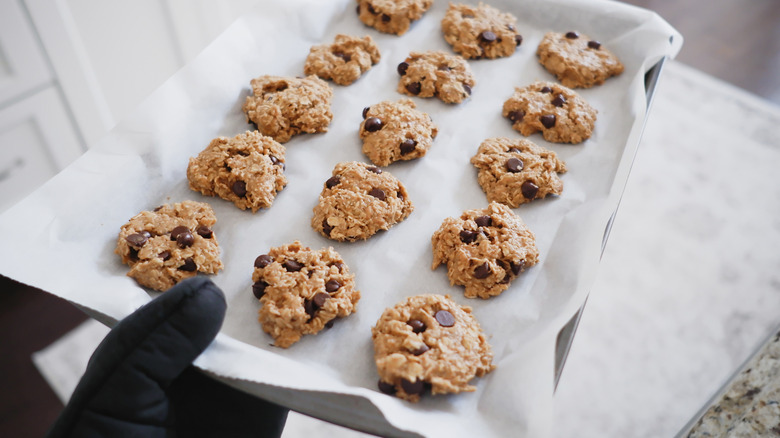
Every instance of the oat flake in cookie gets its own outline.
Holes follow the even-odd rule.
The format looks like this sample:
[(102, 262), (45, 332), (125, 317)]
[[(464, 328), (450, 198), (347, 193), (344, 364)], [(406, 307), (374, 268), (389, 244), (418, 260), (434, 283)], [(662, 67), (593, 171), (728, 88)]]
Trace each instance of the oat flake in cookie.
[(405, 301), (385, 310), (372, 330), (375, 362), (380, 379), (378, 384), (380, 391), (416, 403), (423, 394), (430, 390), (432, 394), (472, 392), (477, 389), (468, 383), (475, 377), (481, 377), (494, 369), (492, 349), (469, 307), (459, 305), (446, 296), (430, 294), (410, 297)]
[(358, 5), (356, 10), (359, 18), (364, 24), (373, 27), (381, 32), (399, 35), (402, 35), (408, 31), (412, 22), (420, 19), (425, 12), (432, 6), (434, 0), (357, 0)]
[(220, 137), (214, 139), (196, 158), (190, 158), (187, 173), (190, 188), (207, 196), (218, 196), (233, 203), (242, 210), (249, 208), (254, 212), (261, 208), (267, 208), (271, 206), (277, 193), (286, 186), (287, 180), (284, 175), (285, 147), (272, 139), (255, 131), (248, 131), (232, 138)]
[(478, 7), (462, 4), (451, 4), (441, 23), (445, 40), (452, 46), (453, 50), (468, 59), (494, 58), (511, 56), (522, 42), (522, 36), (516, 32), (516, 19), (512, 14), (504, 13), (493, 7), (480, 3)]
[(469, 97), (476, 82), (469, 65), (463, 58), (457, 55), (452, 55), (442, 51), (431, 51), (427, 52), (411, 52), (409, 56), (397, 66), (397, 71), (400, 76), (397, 92), (422, 98), (437, 97), (445, 103), (459, 103)]
[(446, 264), (450, 283), (465, 286), (464, 294), (468, 299), (477, 297), (486, 299), (500, 294), (509, 287), (509, 283), (526, 269), (537, 263), (539, 254), (535, 242), (535, 237), (522, 220), (506, 206), (492, 201), (486, 209), (467, 210), (458, 218), (450, 217), (444, 220), (441, 226), (432, 236), (433, 256), (432, 269), (436, 269), (440, 264)]
[(478, 182), (485, 192), (489, 201), (502, 203), (514, 208), (522, 204), (551, 195), (559, 195), (563, 189), (563, 183), (557, 174), (566, 172), (565, 163), (558, 158), (556, 153), (537, 145), (527, 139), (489, 138), (481, 144), (476, 155), (470, 161), (478, 170)]
[(340, 34), (335, 36), (335, 41), (331, 44), (318, 45), (311, 48), (304, 65), (304, 74), (309, 75), (316, 75), (322, 79), (331, 80), (338, 85), (348, 85), (354, 82), (380, 60), (380, 52), (370, 35), (362, 38)]
[(331, 248), (316, 251), (296, 241), (294, 243), (273, 248), (266, 254), (259, 255), (254, 262), (254, 271), (252, 276), (254, 296), (260, 300), (259, 320), (264, 331), (270, 334), (275, 340), (275, 346), (286, 348), (300, 340), (301, 336), (308, 334), (316, 334), (324, 328), (329, 328), (337, 318), (344, 318), (353, 313), (360, 298), (360, 292), (355, 289), (354, 279), (340, 255)]
[(213, 230), (216, 220), (213, 210), (208, 204), (190, 201), (180, 203), (163, 205), (151, 211), (144, 211), (135, 216), (126, 224), (121, 227), (117, 242), (115, 253), (121, 256), (123, 262), (131, 267), (127, 275), (135, 279), (140, 285), (159, 291), (165, 291), (183, 279), (195, 276), (199, 272), (209, 274), (215, 274), (224, 267), (219, 256), (220, 252), (216, 235)]
[(364, 120), (360, 124), (359, 135), (363, 142), (363, 152), (376, 166), (386, 166), (396, 161), (403, 160), (411, 160), (424, 156), (430, 148), (438, 132), (437, 128), (429, 115), (416, 109), (415, 103), (409, 99), (402, 99), (396, 102), (386, 101), (364, 108), (363, 113)]
[(548, 32), (538, 46), (537, 53), (540, 63), (565, 86), (572, 88), (587, 88), (604, 83), (606, 79), (622, 73), (624, 69), (623, 65), (615, 55), (604, 47), (600, 42), (593, 40), (586, 35), (573, 31), (565, 33)]
[(348, 241), (365, 240), (382, 230), (387, 230), (410, 215), (414, 208), (402, 183), (390, 173), (372, 165), (359, 162), (344, 162), (336, 165), (330, 178), (325, 181), (318, 203), (313, 210), (312, 227), (323, 235), (337, 241)]
[(301, 133), (313, 133), (326, 132), (333, 116), (330, 109), (333, 92), (329, 85), (324, 81), (316, 76), (312, 75), (305, 78), (296, 78), (264, 75), (251, 80), (252, 95), (248, 96), (243, 106), (243, 110), (247, 116), (247, 120), (255, 124), (259, 132), (270, 137), (281, 143), (289, 141), (292, 136)]
[(574, 91), (564, 86), (555, 83), (537, 81), (528, 86), (521, 88), (516, 88), (514, 94), (504, 103), (502, 115), (511, 122), (513, 128), (525, 136), (529, 136), (540, 131), (546, 141), (558, 143), (580, 143), (588, 139), (592, 134), (597, 116), (597, 110), (592, 107)]

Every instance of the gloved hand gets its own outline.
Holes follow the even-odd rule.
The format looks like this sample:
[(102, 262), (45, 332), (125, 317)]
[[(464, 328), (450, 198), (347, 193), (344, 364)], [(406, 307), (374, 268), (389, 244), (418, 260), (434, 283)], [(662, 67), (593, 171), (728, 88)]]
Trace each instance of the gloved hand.
[(183, 281), (118, 323), (93, 353), (87, 368), (70, 400), (49, 432), (48, 437), (255, 437), (277, 437), (281, 435), (287, 416), (287, 409), (249, 395), (218, 382), (192, 367), (191, 363), (211, 342), (219, 331), (225, 316), (226, 302), (223, 293), (209, 279), (198, 277)]

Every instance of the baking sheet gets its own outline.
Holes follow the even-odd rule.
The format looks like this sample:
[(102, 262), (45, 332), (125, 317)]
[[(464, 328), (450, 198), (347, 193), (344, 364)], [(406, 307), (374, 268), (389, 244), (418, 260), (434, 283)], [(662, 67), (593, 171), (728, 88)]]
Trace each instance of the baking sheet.
[[(582, 304), (596, 273), (605, 226), (618, 204), (645, 118), (644, 73), (663, 56), (675, 56), (683, 39), (673, 29), (653, 13), (614, 2), (548, 1), (490, 1), (493, 6), (515, 14), (524, 42), (511, 58), (470, 62), (477, 80), (471, 98), (459, 105), (446, 105), (435, 99), (415, 99), (419, 109), (432, 115), (440, 133), (426, 157), (386, 167), (405, 184), (416, 209), (407, 220), (365, 242), (339, 243), (322, 238), (308, 224), (322, 185), (338, 161), (365, 160), (357, 133), (363, 108), (379, 101), (406, 97), (396, 93), (396, 66), (412, 51), (450, 49), (441, 36), (440, 23), (448, 4), (440, 0), (405, 36), (384, 35), (359, 23), (353, 1), (295, 0), (282, 2), (266, 1), (235, 23), (191, 63), (178, 72), (84, 156), (28, 198), (0, 217), (0, 230), (4, 237), (0, 266), (2, 274), (61, 296), (111, 321), (122, 318), (156, 295), (137, 287), (113, 251), (118, 228), (139, 211), (189, 199), (209, 202), (214, 208), (225, 270), (212, 278), (227, 294), (229, 309), (221, 335), (195, 363), (213, 374), (233, 379), (231, 384), (327, 420), (383, 434), (545, 436), (551, 425), (555, 334)], [(431, 271), (430, 237), (445, 217), (488, 205), (469, 160), (483, 139), (497, 136), (520, 137), (501, 116), (501, 106), (515, 88), (537, 80), (554, 80), (536, 61), (535, 49), (545, 32), (575, 30), (597, 39), (621, 57), (627, 71), (601, 86), (578, 92), (600, 112), (592, 138), (581, 145), (549, 144), (537, 134), (529, 139), (556, 151), (567, 164), (563, 194), (515, 209), (537, 236), (541, 262), (521, 276), (500, 296), (486, 301), (464, 299), (461, 288), (449, 285), (444, 267)], [(334, 86), (333, 119), (327, 134), (297, 136), (287, 143), (286, 172), (289, 182), (270, 209), (253, 214), (220, 199), (204, 197), (188, 189), (185, 172), (188, 158), (197, 154), (217, 135), (232, 136), (250, 128), (240, 108), (249, 92), (249, 79), (264, 74), (300, 76), (310, 46), (331, 41), (336, 34), (371, 35), (380, 47), (383, 59), (358, 81), (347, 87)], [(449, 294), (459, 303), (472, 306), (494, 349), (497, 370), (476, 381), (477, 392), (427, 398), (415, 405), (378, 393), (369, 331), (383, 309), (420, 292)], [(251, 292), (252, 263), (258, 254), (297, 239), (314, 248), (332, 246), (345, 258), (363, 295), (356, 313), (316, 336), (307, 336), (287, 350), (275, 348), (256, 320), (258, 305)]]

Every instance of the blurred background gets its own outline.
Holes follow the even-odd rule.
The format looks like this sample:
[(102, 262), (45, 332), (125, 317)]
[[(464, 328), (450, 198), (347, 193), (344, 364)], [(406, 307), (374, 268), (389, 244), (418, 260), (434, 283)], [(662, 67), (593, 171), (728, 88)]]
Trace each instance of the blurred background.
[[(0, 212), (6, 210), (85, 152), (151, 92), (197, 54), (238, 17), (256, 4), (257, 0), (98, 0), (0, 0)], [(628, 3), (656, 11), (682, 33), (686, 41), (676, 61), (728, 83), (775, 105), (780, 104), (780, 4), (778, 0), (690, 0), (674, 2), (666, 0), (632, 0)], [(63, 406), (32, 364), (30, 355), (50, 344), (86, 319), (82, 313), (60, 300), (0, 276), (0, 387), (6, 396), (0, 397), (0, 429), (8, 436), (41, 436)]]

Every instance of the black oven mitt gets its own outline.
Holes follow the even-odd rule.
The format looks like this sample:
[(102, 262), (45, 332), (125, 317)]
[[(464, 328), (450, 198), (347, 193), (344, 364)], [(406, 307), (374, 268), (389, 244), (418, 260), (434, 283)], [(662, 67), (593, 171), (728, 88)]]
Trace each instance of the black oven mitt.
[(48, 433), (49, 437), (278, 437), (283, 430), (288, 410), (235, 389), (215, 380), (194, 368), (191, 363), (215, 338), (223, 322), (227, 305), (222, 291), (207, 278), (198, 277), (182, 281), (118, 323), (95, 350), (86, 370), (68, 403)]

